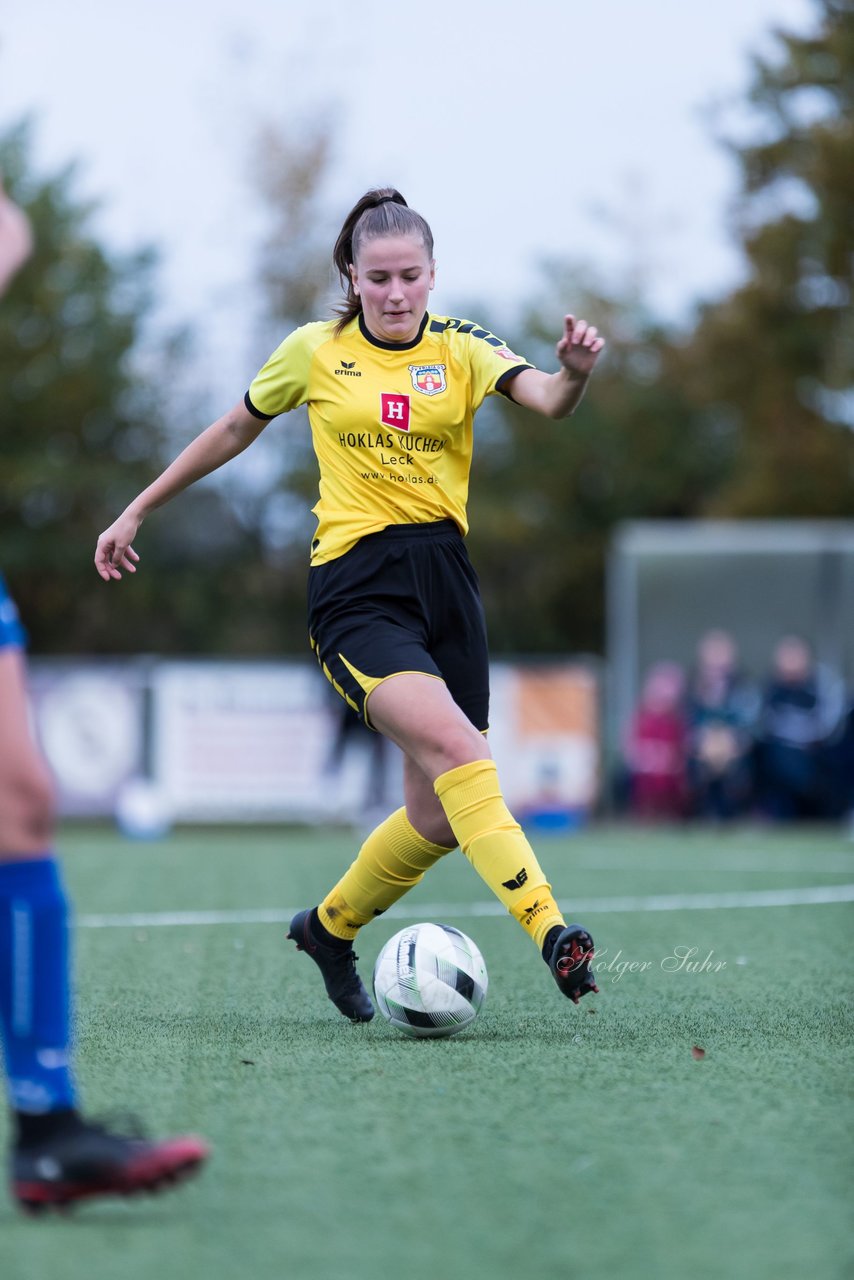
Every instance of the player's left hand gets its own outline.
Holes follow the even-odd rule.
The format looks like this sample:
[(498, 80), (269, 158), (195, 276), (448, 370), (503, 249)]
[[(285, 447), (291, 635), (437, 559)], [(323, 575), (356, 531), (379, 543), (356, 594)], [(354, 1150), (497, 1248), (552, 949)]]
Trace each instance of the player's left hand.
[(597, 359), (605, 344), (605, 340), (599, 334), (596, 328), (583, 319), (576, 319), (573, 315), (567, 314), (564, 320), (564, 332), (556, 347), (556, 354), (560, 363), (570, 374), (586, 377), (592, 372)]

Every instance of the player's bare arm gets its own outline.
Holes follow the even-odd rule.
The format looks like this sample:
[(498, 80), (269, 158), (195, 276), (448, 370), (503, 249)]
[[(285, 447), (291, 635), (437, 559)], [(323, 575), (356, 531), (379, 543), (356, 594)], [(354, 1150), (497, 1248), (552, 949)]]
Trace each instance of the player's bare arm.
[(0, 176), (0, 293), (2, 293), (15, 274), (32, 253), (33, 239), (29, 221), (24, 211), (5, 194)]
[(132, 545), (132, 541), (146, 516), (198, 480), (216, 470), (248, 447), (264, 429), (266, 422), (249, 413), (243, 402), (239, 402), (192, 441), (150, 486), (137, 496), (111, 526), (101, 534), (98, 540), (95, 557), (96, 570), (105, 581), (122, 578), (122, 569), (134, 574), (139, 557)]
[(513, 380), (510, 389), (511, 397), (516, 403), (553, 419), (560, 419), (571, 415), (583, 396), (588, 379), (605, 344), (597, 329), (585, 320), (566, 315), (564, 321), (564, 331), (556, 346), (556, 355), (561, 367), (557, 373), (549, 374), (533, 369), (522, 370)]

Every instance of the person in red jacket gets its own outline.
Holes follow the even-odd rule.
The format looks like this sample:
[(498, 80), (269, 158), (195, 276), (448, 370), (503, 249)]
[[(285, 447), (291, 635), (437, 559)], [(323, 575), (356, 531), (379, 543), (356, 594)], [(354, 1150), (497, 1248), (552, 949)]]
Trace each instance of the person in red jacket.
[(686, 749), (687, 726), (683, 708), (685, 677), (682, 667), (672, 662), (659, 662), (651, 668), (644, 682), (640, 699), (627, 733), (624, 752), (628, 776), (629, 808), (632, 815), (641, 819), (679, 819), (685, 816), (687, 808)]

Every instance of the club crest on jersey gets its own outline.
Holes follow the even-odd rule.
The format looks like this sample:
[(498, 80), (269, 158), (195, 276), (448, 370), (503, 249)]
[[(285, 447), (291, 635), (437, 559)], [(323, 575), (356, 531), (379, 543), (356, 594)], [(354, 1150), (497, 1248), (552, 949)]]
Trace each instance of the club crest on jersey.
[(427, 365), (412, 365), (408, 366), (413, 386), (415, 390), (425, 395), (432, 396), (443, 392), (447, 387), (445, 372), (447, 367), (443, 364), (431, 364)]
[(406, 431), (410, 430), (410, 398), (408, 394), (381, 393), (381, 421), (383, 425), (399, 430)]

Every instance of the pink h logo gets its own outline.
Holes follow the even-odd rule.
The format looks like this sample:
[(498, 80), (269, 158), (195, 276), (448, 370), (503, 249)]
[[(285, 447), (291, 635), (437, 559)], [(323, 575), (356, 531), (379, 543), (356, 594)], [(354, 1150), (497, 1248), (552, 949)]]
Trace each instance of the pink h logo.
[(381, 421), (383, 425), (399, 430), (408, 431), (410, 427), (410, 398), (408, 394), (401, 394), (381, 393)]

